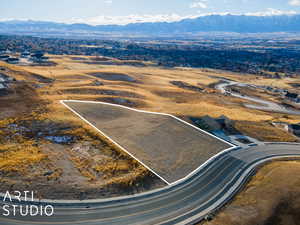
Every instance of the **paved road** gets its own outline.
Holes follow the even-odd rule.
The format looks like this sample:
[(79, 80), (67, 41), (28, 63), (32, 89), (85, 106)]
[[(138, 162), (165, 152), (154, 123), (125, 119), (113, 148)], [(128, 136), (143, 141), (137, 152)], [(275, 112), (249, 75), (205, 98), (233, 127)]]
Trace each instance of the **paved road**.
[[(236, 93), (231, 93), (231, 96), (251, 101), (259, 104), (260, 105), (250, 104), (243, 104), (247, 107), (252, 109), (256, 109), (258, 110), (275, 112), (288, 114), (295, 115), (300, 115), (300, 111), (287, 108), (282, 105), (278, 104), (274, 102), (265, 100), (255, 97), (247, 96)], [(236, 85), (243, 86), (247, 86), (247, 84), (231, 81), (227, 81), (218, 85), (217, 84), (216, 89), (220, 90), (222, 93), (226, 93), (226, 88), (229, 86)]]
[(267, 144), (246, 149), (234, 150), (218, 157), (191, 177), (183, 182), (155, 191), (134, 196), (97, 201), (76, 203), (64, 202), (60, 202), (55, 208), (55, 216), (49, 217), (18, 217), (8, 218), (0, 217), (0, 224), (10, 225), (23, 224), (21, 225), (44, 224), (78, 224), (93, 225), (134, 224), (138, 225), (155, 224), (193, 224), (226, 203), (242, 186), (252, 173), (254, 168), (267, 161), (279, 157), (293, 157), (300, 156), (300, 145), (288, 144)]

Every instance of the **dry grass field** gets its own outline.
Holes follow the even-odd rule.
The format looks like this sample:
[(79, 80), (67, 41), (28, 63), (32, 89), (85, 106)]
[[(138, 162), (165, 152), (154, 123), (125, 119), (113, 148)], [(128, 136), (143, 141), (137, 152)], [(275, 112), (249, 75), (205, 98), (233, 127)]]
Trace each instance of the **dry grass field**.
[[(294, 136), (271, 125), (271, 122), (300, 122), (300, 117), (259, 111), (245, 108), (243, 105), (246, 101), (221, 94), (212, 87), (223, 78), (249, 83), (260, 84), (271, 84), (292, 88), (290, 84), (300, 83), (300, 79), (292, 78), (283, 79), (279, 81), (250, 75), (233, 73), (215, 70), (183, 68), (169, 68), (153, 67), (151, 63), (141, 62), (136, 67), (119, 61), (112, 65), (101, 63), (95, 63), (96, 59), (92, 57), (78, 56), (50, 56), (50, 60), (57, 64), (52, 66), (22, 66), (0, 63), (0, 67), (6, 69), (2, 72), (19, 80), (11, 88), (11, 94), (0, 98), (0, 140), (1, 144), (0, 155), (0, 172), (2, 181), (0, 187), (2, 191), (11, 188), (21, 190), (29, 187), (40, 190), (44, 193), (48, 193), (48, 198), (89, 198), (134, 193), (161, 186), (162, 182), (156, 178), (140, 165), (111, 144), (58, 102), (65, 99), (105, 101), (141, 109), (172, 114), (184, 118), (191, 116), (196, 117), (208, 115), (215, 117), (224, 115), (237, 122), (238, 128), (246, 134), (254, 136), (265, 141), (296, 141)], [(198, 88), (189, 89), (174, 85), (174, 80)], [(68, 139), (66, 144), (56, 143), (52, 136), (58, 136)], [(49, 189), (59, 187), (60, 191), (54, 191), (60, 195), (49, 195)], [(74, 177), (81, 177), (75, 181)], [(138, 62), (129, 62), (134, 65)]]
[[(136, 107), (151, 111), (166, 112), (180, 116), (200, 116), (208, 114), (215, 117), (225, 115), (234, 120), (259, 121), (266, 121), (274, 119), (287, 120), (281, 114), (274, 114), (248, 109), (246, 109), (241, 105), (246, 101), (238, 99), (229, 96), (225, 97), (213, 89), (208, 86), (217, 82), (222, 78), (226, 78), (247, 83), (267, 84), (271, 79), (262, 78), (252, 75), (246, 75), (206, 69), (199, 69), (179, 68), (171, 69), (148, 66), (141, 67), (127, 66), (103, 65), (85, 64), (80, 61), (72, 59), (76, 56), (57, 56), (51, 59), (59, 65), (52, 67), (22, 67), (18, 69), (45, 76), (56, 80), (53, 87), (45, 93), (42, 89), (41, 94), (53, 101), (63, 98), (83, 100), (97, 100), (106, 97), (117, 97), (126, 99), (133, 104), (136, 103)], [(169, 83), (172, 81), (183, 81), (189, 84), (204, 88), (202, 93), (180, 88)], [(96, 73), (114, 75), (124, 75), (135, 81), (126, 80), (125, 78), (110, 80), (102, 78), (92, 75)], [(286, 80), (280, 80), (280, 84), (296, 83), (300, 80), (289, 78)], [(92, 83), (97, 79), (104, 85), (96, 86)], [(298, 121), (299, 117), (290, 116), (289, 121)]]
[(216, 217), (213, 221), (201, 223), (205, 225), (255, 225), (300, 225), (300, 192), (299, 188), (300, 182), (300, 165), (299, 161), (278, 161), (266, 165), (259, 170), (242, 192), (235, 197), (233, 201), (224, 208)]
[[(203, 69), (177, 68), (173, 69), (153, 67), (151, 65), (142, 67), (126, 66), (83, 64), (82, 61), (77, 61), (73, 59), (76, 56), (58, 56), (53, 59), (58, 65), (54, 67), (21, 67), (22, 70), (52, 78), (56, 80), (55, 85), (49, 93), (44, 96), (53, 100), (61, 99), (63, 93), (65, 98), (83, 100), (106, 100), (115, 103), (119, 103), (112, 98), (121, 98), (118, 100), (125, 100), (125, 104), (151, 111), (165, 112), (179, 116), (198, 116), (209, 115), (215, 117), (224, 115), (234, 120), (248, 121), (255, 122), (268, 121), (299, 122), (299, 116), (288, 116), (280, 114), (264, 112), (245, 108), (242, 104), (247, 101), (227, 96), (223, 96), (211, 87), (215, 83), (219, 82), (223, 78), (229, 79), (245, 83), (262, 84), (270, 84), (292, 88), (291, 83), (299, 83), (300, 79), (292, 78), (288, 78), (279, 80), (258, 77), (253, 75), (249, 75), (233, 73), (215, 70)], [(123, 79), (107, 80), (90, 75), (95, 73), (115, 75), (121, 74), (128, 76), (137, 82), (127, 81)], [(173, 81), (181, 81), (204, 89), (202, 93), (181, 88), (170, 83)], [(98, 86), (94, 85), (94, 80), (99, 80), (104, 85)]]

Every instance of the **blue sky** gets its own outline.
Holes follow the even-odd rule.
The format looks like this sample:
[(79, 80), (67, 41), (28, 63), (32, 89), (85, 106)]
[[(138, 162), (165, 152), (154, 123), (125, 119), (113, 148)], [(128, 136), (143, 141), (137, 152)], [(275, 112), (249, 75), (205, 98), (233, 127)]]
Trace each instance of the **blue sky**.
[(238, 14), (261, 15), (293, 14), (300, 13), (300, 0), (53, 0), (49, 1), (45, 0), (0, 0), (0, 20), (25, 19), (74, 23), (76, 22), (94, 24), (125, 24), (131, 22), (174, 21), (189, 17), (193, 17), (210, 14), (221, 14), (225, 13)]

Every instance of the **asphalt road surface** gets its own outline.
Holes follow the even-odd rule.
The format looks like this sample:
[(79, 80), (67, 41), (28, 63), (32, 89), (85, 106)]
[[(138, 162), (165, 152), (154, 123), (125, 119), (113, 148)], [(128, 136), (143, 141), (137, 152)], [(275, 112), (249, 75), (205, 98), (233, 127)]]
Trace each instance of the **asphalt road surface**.
[[(265, 111), (275, 112), (288, 114), (295, 115), (300, 115), (300, 111), (298, 110), (291, 109), (284, 106), (271, 101), (264, 100), (256, 97), (254, 97), (243, 95), (236, 93), (230, 93), (231, 96), (243, 99), (252, 101), (253, 102), (258, 103), (258, 105), (252, 104), (244, 104), (245, 106), (249, 108), (254, 109)], [(220, 84), (215, 87), (223, 93), (226, 93), (226, 89), (228, 86), (237, 85), (242, 85), (247, 86), (247, 84), (231, 81), (227, 81), (225, 82)]]
[(233, 196), (245, 183), (248, 177), (253, 174), (253, 169), (271, 159), (287, 157), (300, 157), (300, 145), (292, 144), (266, 144), (244, 149), (238, 149), (227, 152), (216, 158), (191, 177), (175, 185), (168, 186), (162, 189), (138, 195), (104, 200), (98, 200), (81, 202), (65, 201), (56, 202), (55, 209), (55, 215), (50, 217), (25, 217), (17, 216), (5, 217), (0, 214), (0, 225), (14, 225), (18, 224), (27, 225), (31, 225), (36, 224), (41, 225), (46, 224), (61, 225), (66, 224), (75, 225), (79, 224), (92, 225), (111, 225), (116, 224), (120, 225), (173, 224), (194, 224), (223, 205), (230, 200)]

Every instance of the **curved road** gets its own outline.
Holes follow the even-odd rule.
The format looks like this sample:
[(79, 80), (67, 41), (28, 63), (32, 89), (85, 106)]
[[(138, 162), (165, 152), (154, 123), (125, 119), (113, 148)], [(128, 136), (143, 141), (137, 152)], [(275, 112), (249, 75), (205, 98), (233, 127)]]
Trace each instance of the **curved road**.
[(39, 224), (37, 225), (50, 224), (66, 224), (105, 225), (122, 224), (126, 225), (131, 224), (142, 225), (151, 224), (194, 224), (225, 204), (245, 183), (256, 167), (272, 159), (288, 157), (300, 157), (300, 145), (294, 144), (275, 144), (269, 143), (244, 149), (238, 148), (219, 156), (191, 177), (184, 181), (168, 187), (154, 191), (138, 195), (104, 200), (84, 201), (80, 202), (70, 201), (55, 202), (55, 216), (49, 217), (4, 217), (1, 215), (0, 220), (0, 224), (11, 225), (21, 224), (26, 225)]
[[(265, 100), (255, 97), (247, 96), (236, 93), (230, 93), (231, 96), (251, 101), (258, 103), (260, 105), (248, 104), (243, 104), (247, 107), (252, 109), (256, 109), (258, 110), (275, 112), (288, 114), (295, 115), (300, 115), (300, 111), (287, 108), (282, 105), (278, 104), (274, 102)], [(224, 94), (227, 90), (225, 89), (229, 86), (236, 85), (243, 86), (247, 86), (247, 84), (245, 84), (233, 81), (224, 81), (224, 83), (218, 84), (215, 88), (219, 90)]]

